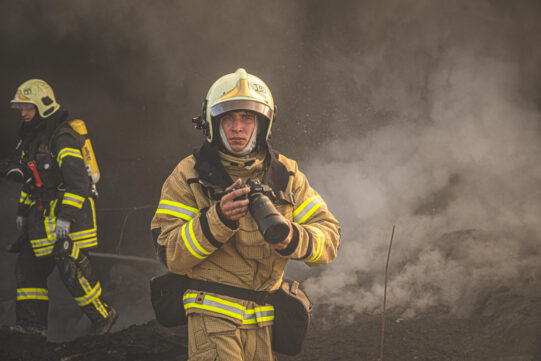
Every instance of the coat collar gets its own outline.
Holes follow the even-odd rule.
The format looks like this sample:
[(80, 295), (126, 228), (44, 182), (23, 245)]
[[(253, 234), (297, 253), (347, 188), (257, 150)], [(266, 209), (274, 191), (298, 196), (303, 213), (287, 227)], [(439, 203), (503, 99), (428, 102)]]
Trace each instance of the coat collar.
[[(226, 188), (234, 182), (221, 163), (217, 147), (214, 145), (205, 141), (201, 147), (194, 150), (194, 156), (196, 160), (194, 168), (201, 179), (213, 185)], [(268, 145), (267, 156), (268, 162), (268, 166), (263, 178), (263, 183), (268, 185), (272, 188), (274, 192), (285, 191), (289, 180), (287, 168), (278, 160), (279, 153)]]

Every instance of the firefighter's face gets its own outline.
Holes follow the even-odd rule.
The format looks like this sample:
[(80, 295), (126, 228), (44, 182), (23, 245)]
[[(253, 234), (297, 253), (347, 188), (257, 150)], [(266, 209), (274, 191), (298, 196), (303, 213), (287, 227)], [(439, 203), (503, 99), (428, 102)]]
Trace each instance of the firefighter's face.
[(230, 146), (233, 151), (238, 152), (242, 151), (249, 141), (253, 132), (255, 127), (256, 115), (248, 111), (232, 111), (225, 114), (221, 117), (221, 124)]
[(35, 117), (36, 113), (36, 107), (30, 104), (24, 104), (24, 106), (20, 106), (19, 109), (21, 113), (22, 119), (23, 117), (24, 122), (29, 122)]

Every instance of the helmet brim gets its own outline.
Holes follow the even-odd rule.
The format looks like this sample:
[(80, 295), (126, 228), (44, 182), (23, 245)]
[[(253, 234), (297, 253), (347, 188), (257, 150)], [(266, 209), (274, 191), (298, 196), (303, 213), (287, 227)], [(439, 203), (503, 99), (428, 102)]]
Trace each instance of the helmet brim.
[(210, 108), (210, 113), (211, 117), (216, 117), (231, 111), (240, 110), (246, 110), (253, 111), (260, 114), (270, 120), (272, 119), (273, 111), (269, 106), (262, 103), (256, 102), (252, 100), (244, 100), (232, 100), (216, 104)]

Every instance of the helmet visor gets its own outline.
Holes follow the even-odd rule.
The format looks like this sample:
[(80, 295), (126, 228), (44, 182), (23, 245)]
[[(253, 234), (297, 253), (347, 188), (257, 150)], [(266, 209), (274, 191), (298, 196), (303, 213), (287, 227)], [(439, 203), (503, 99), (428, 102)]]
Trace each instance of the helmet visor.
[(216, 117), (221, 115), (227, 112), (237, 110), (248, 110), (253, 111), (260, 114), (264, 116), (268, 119), (272, 119), (272, 115), (273, 111), (270, 107), (264, 104), (257, 102), (249, 100), (234, 100), (220, 103), (215, 105), (210, 108), (210, 113), (212, 117)]
[(21, 110), (30, 110), (36, 107), (35, 106), (33, 103), (12, 103), (11, 106), (11, 108)]

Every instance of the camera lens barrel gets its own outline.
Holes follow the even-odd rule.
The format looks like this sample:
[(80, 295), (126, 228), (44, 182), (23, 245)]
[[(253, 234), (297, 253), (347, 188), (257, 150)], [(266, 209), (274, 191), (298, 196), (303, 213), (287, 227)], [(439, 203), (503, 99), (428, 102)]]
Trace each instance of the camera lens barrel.
[(263, 235), (266, 242), (273, 244), (279, 243), (286, 239), (289, 234), (290, 229), (288, 224), (284, 217), (278, 212), (269, 198), (265, 195), (261, 193), (256, 193), (251, 195), (250, 196), (249, 210), (252, 216), (255, 220), (262, 235)]

